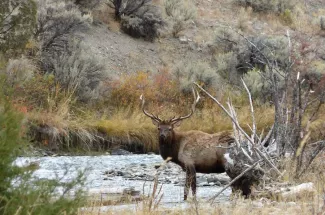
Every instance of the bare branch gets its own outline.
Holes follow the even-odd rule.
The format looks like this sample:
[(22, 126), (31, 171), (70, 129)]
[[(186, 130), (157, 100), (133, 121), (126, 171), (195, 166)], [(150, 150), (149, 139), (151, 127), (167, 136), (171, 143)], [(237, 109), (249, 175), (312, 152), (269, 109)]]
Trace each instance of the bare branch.
[(241, 79), (241, 80), (244, 86), (249, 98), (250, 106), (252, 121), (253, 125), (252, 132), (252, 137), (253, 141), (256, 136), (256, 128), (257, 130), (256, 125), (254, 111), (252, 100), (251, 94), (246, 84), (242, 78)]

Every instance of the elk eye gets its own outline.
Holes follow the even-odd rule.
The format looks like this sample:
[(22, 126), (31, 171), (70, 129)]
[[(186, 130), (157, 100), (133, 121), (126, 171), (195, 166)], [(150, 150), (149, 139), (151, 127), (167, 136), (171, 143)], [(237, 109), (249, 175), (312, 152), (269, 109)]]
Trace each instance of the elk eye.
[(169, 131), (173, 130), (171, 129), (173, 128), (169, 128)]

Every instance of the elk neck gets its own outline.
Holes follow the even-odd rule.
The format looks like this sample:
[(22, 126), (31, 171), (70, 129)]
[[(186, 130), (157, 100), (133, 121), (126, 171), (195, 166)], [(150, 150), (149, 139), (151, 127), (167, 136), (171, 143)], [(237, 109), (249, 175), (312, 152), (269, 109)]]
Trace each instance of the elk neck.
[(166, 139), (168, 140), (163, 140), (159, 138), (159, 147), (160, 153), (163, 159), (168, 159), (166, 158), (171, 157), (173, 162), (177, 163), (178, 161), (178, 155), (180, 147), (180, 144), (183, 136), (174, 131), (172, 131), (172, 133), (171, 138)]

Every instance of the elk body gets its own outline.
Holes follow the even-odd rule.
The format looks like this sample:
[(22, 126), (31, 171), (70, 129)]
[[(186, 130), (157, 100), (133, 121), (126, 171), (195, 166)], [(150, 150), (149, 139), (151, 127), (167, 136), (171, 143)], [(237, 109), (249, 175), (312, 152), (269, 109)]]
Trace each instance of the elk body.
[(196, 173), (221, 173), (225, 172), (225, 160), (224, 155), (229, 145), (234, 142), (234, 140), (230, 132), (223, 132), (214, 134), (210, 134), (195, 130), (187, 131), (185, 132), (175, 131), (174, 128), (180, 125), (181, 121), (190, 117), (194, 113), (196, 105), (200, 98), (197, 92), (193, 90), (194, 100), (191, 111), (188, 115), (181, 117), (164, 120), (160, 119), (159, 117), (149, 113), (144, 109), (145, 102), (143, 96), (139, 97), (142, 101), (142, 110), (144, 114), (151, 118), (153, 123), (158, 127), (159, 135), (159, 149), (161, 157), (164, 159), (170, 158), (172, 162), (179, 164), (186, 173), (186, 178), (184, 190), (184, 200), (186, 200), (188, 196), (190, 187), (195, 198), (196, 192)]

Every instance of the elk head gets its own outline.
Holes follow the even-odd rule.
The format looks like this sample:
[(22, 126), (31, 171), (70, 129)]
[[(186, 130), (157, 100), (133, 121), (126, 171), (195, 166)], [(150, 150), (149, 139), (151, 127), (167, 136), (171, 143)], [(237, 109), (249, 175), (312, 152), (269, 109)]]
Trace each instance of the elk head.
[(159, 135), (159, 142), (169, 143), (172, 141), (173, 135), (173, 131), (174, 127), (178, 127), (181, 123), (181, 121), (190, 117), (191, 117), (195, 110), (196, 105), (199, 101), (200, 97), (197, 91), (192, 88), (193, 95), (194, 97), (194, 101), (192, 105), (191, 111), (188, 115), (177, 117), (174, 116), (173, 118), (167, 120), (163, 120), (158, 117), (158, 115), (156, 116), (148, 112), (144, 109), (145, 101), (143, 95), (140, 96), (140, 100), (142, 101), (142, 110), (144, 114), (152, 119), (153, 124), (157, 126), (158, 127)]

